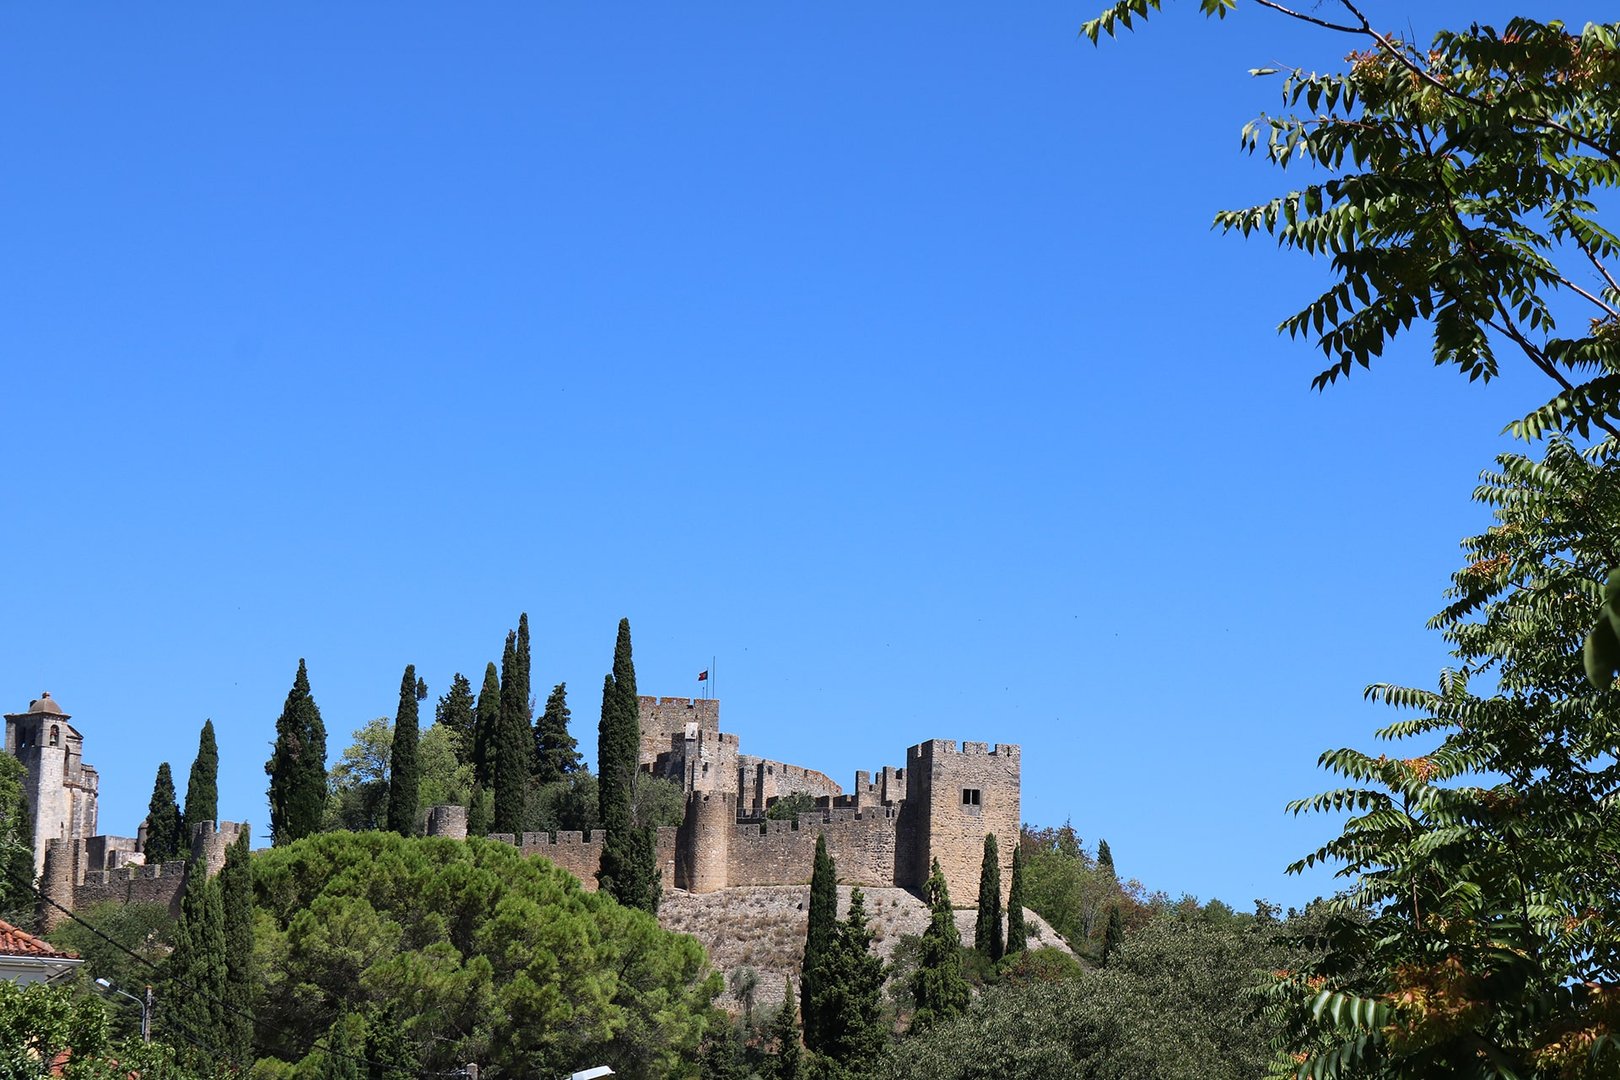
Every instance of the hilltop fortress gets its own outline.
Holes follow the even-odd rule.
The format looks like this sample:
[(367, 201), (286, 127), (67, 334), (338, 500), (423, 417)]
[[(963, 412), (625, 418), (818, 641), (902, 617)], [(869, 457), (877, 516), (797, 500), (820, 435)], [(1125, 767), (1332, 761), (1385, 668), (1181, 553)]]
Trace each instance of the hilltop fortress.
[[(936, 859), (940, 863), (955, 904), (969, 907), (976, 901), (984, 838), (992, 833), (1005, 853), (1018, 842), (1020, 823), (1020, 748), (1016, 745), (932, 739), (909, 747), (904, 766), (857, 772), (850, 791), (817, 770), (742, 753), (738, 736), (720, 731), (719, 700), (642, 696), (639, 700), (641, 770), (680, 783), (686, 799), (683, 823), (658, 829), (657, 852), (664, 887), (706, 894), (734, 887), (808, 884), (818, 835), (825, 837), (843, 884), (921, 890)], [(248, 825), (228, 822), (190, 824), (192, 860), (146, 865), (143, 825), (134, 838), (97, 834), (98, 773), (83, 761), (83, 738), (48, 692), (22, 712), (5, 715), (5, 750), (24, 764), (41, 892), (70, 912), (99, 901), (158, 903), (177, 911), (189, 864), (217, 873), (227, 848)], [(495, 834), (530, 855), (543, 855), (594, 891), (604, 837), (598, 832)], [(426, 812), (426, 834), (466, 839), (467, 811), (463, 806), (434, 806)], [(768, 819), (766, 813), (779, 799), (801, 794), (813, 798), (815, 808), (789, 820)], [(47, 928), (65, 916), (50, 903), (41, 903), (41, 916)], [(1010, 858), (1001, 860), (1003, 899), (1010, 887)]]
[[(908, 748), (904, 767), (857, 772), (849, 793), (823, 772), (741, 753), (739, 736), (720, 731), (719, 699), (639, 697), (641, 736), (640, 765), (643, 771), (680, 782), (687, 797), (683, 825), (658, 830), (658, 856), (665, 887), (705, 893), (740, 886), (805, 884), (809, 881), (817, 836), (825, 836), (843, 884), (920, 889), (938, 859), (956, 905), (970, 905), (976, 900), (985, 834), (994, 834), (1004, 853), (1018, 842), (1020, 825), (1020, 748), (1015, 745), (933, 739)], [(602, 836), (563, 832), (495, 835), (570, 871), (592, 890), (601, 855)], [(428, 815), (429, 834), (466, 836), (465, 810), (458, 807), (434, 807)], [(816, 808), (791, 820), (768, 820), (765, 812), (779, 799), (801, 792), (815, 798)], [(1002, 859), (1003, 899), (1010, 887), (1010, 858)]]

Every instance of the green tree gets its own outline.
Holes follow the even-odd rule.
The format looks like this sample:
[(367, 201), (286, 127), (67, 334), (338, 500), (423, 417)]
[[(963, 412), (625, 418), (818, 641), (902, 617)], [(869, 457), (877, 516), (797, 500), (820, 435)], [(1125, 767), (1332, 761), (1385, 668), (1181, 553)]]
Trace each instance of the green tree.
[(783, 1000), (772, 1028), (772, 1036), (776, 1047), (772, 1074), (773, 1080), (796, 1080), (800, 1077), (802, 1051), (795, 996), (790, 979), (785, 978)]
[(1025, 950), (1027, 946), (1027, 932), (1024, 914), (1023, 865), (1022, 843), (1015, 845), (1010, 875), (1010, 886), (1007, 913), (1005, 954), (1009, 956)]
[(7, 754), (0, 754), (0, 917), (16, 925), (29, 923), (34, 904), (32, 888), (35, 863), (31, 823), (25, 787), (27, 772), (19, 760)]
[(189, 826), (204, 822), (218, 822), (218, 769), (219, 759), (214, 727), (208, 718), (201, 729), (198, 751), (190, 770), (182, 819)]
[(227, 1059), (242, 1067), (252, 1064), (253, 1026), (251, 1019), (244, 1014), (245, 1008), (254, 998), (256, 987), (254, 975), (254, 915), (250, 839), (245, 826), (227, 849), (224, 863), (217, 880), (222, 912), (222, 936), (225, 966), (225, 998), (243, 1011), (227, 1011), (222, 1018), (221, 1047)]
[(343, 1013), (394, 1009), (397, 1031), (420, 1054), (420, 1074), (444, 1072), (476, 1059), (494, 1076), (564, 1076), (583, 1061), (606, 1064), (625, 1076), (680, 1075), (702, 1042), (721, 983), (695, 939), (662, 930), (653, 917), (584, 890), (572, 876), (541, 859), (526, 859), (513, 845), (476, 839), (405, 838), (380, 830), (368, 833), (326, 833), (254, 856), (261, 1055), (295, 1063), (310, 1052), (306, 1033), (327, 1032)]
[(146, 836), (143, 851), (149, 864), (157, 864), (177, 858), (185, 851), (189, 852), (189, 846), (184, 841), (184, 827), (169, 763), (163, 761), (158, 768), (148, 811)]
[(601, 888), (625, 905), (655, 913), (661, 888), (656, 861), (655, 832), (634, 818), (634, 790), (640, 750), (639, 712), (629, 624), (627, 619), (620, 619), (611, 674), (605, 678), (599, 736), (598, 786), (600, 819), (606, 833), (598, 878)]
[(362, 831), (384, 828), (387, 822), (389, 798), (389, 766), (392, 753), (393, 729), (387, 717), (377, 717), (351, 733), (351, 744), (343, 749), (331, 771), (329, 779), (329, 797), (324, 811), (323, 830)]
[(1108, 842), (1104, 839), (1099, 839), (1097, 849), (1096, 864), (1099, 870), (1108, 876), (1117, 878), (1113, 857)]
[(435, 722), (451, 733), (454, 751), (459, 763), (469, 765), (473, 764), (477, 729), (474, 693), (466, 676), (458, 671), (453, 677), (449, 691), (438, 700), (435, 710)]
[(922, 936), (917, 968), (912, 976), (911, 989), (915, 1005), (913, 1027), (919, 1030), (959, 1014), (968, 1004), (969, 988), (962, 974), (960, 936), (957, 930), (946, 881), (936, 858), (925, 888), (925, 896), (930, 908), (930, 923)]
[(50, 1062), (63, 1055), (88, 1056), (99, 1055), (110, 1043), (106, 1011), (93, 999), (75, 995), (70, 988), (37, 982), (26, 986), (0, 979), (0, 1033), (0, 1077), (4, 1080), (32, 1080), (49, 1076)]
[(999, 856), (995, 834), (986, 834), (982, 860), (974, 948), (993, 962), (1001, 959), (1005, 950), (1002, 927)]
[(460, 761), (455, 750), (455, 734), (443, 724), (435, 723), (422, 734), (418, 748), (420, 779), (419, 792), (421, 807), (444, 805), (468, 805), (472, 787), (472, 765)]
[(421, 778), (418, 746), (420, 735), (418, 706), (417, 679), (414, 665), (407, 665), (403, 674), (392, 740), (389, 772), (388, 829), (404, 836), (417, 834), (420, 808), (420, 784)]
[(272, 756), (265, 766), (270, 780), (269, 794), (272, 844), (281, 845), (314, 833), (320, 829), (324, 814), (327, 788), (326, 765), (326, 734), (319, 710), (311, 694), (304, 660), (300, 659), (295, 680), (277, 724), (277, 735)]
[(871, 952), (873, 934), (866, 917), (863, 892), (857, 887), (852, 890), (848, 916), (834, 925), (832, 941), (817, 973), (812, 1007), (817, 1017), (817, 1043), (809, 1044), (806, 1024), (807, 1045), (831, 1059), (835, 1064), (847, 1067), (868, 1065), (880, 1052), (887, 1036), (882, 1021), (883, 961)]
[(560, 683), (555, 686), (535, 727), (535, 781), (541, 784), (560, 782), (580, 768), (581, 760), (575, 739), (570, 732), (571, 713), (566, 702), (566, 683)]
[(1103, 931), (1102, 948), (1102, 962), (1105, 966), (1124, 941), (1124, 925), (1118, 904), (1116, 904), (1109, 907), (1107, 920)]
[(364, 1055), (367, 1060), (366, 1080), (417, 1080), (422, 1069), (419, 1052), (411, 1039), (405, 1035), (401, 1022), (402, 1018), (391, 1005), (374, 1011), (366, 1020), (366, 1036), (364, 1044)]
[(492, 769), (494, 802), (494, 830), (499, 833), (521, 833), (527, 811), (527, 796), (532, 769), (533, 736), (530, 724), (527, 682), (528, 657), (527, 622), (525, 613), (520, 622), (521, 634), (509, 632), (504, 650), (500, 684), (501, 704), (497, 731), (492, 743), (494, 758)]
[(354, 1013), (345, 1013), (332, 1023), (325, 1034), (324, 1047), (313, 1050), (304, 1063), (313, 1066), (315, 1080), (368, 1080), (367, 1072), (366, 1043), (369, 1027), (365, 1017)]
[(766, 818), (772, 820), (795, 820), (802, 814), (813, 812), (816, 808), (816, 797), (806, 792), (792, 792), (787, 795), (779, 797), (767, 807)]
[(187, 1039), (191, 1049), (181, 1055), (194, 1062), (228, 1050), (226, 1001), (228, 990), (225, 926), (220, 887), (217, 879), (207, 879), (202, 862), (195, 862), (188, 869), (174, 949), (163, 964), (155, 1026), (160, 1023), (177, 1038)]
[(820, 993), (820, 986), (835, 946), (838, 901), (836, 867), (828, 850), (824, 834), (818, 834), (814, 854), (807, 918), (806, 942), (802, 961), (800, 989), (805, 1044), (813, 1050), (823, 1051), (822, 1015), (817, 1006)]
[(501, 725), (500, 721), (502, 706), (500, 681), (495, 663), (487, 664), (483, 683), (477, 703), (476, 718), (476, 734), (474, 746), (474, 785), (485, 791), (493, 791), (495, 748)]

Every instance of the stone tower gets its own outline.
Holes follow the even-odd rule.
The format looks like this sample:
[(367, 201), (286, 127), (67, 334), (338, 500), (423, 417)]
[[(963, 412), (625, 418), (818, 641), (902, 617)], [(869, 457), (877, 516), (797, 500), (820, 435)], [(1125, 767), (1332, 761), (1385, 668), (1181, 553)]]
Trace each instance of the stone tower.
[(995, 834), (1000, 854), (1003, 899), (1009, 890), (1012, 850), (1019, 840), (1021, 819), (1020, 749), (1017, 745), (964, 742), (959, 752), (955, 740), (930, 740), (907, 749), (907, 809), (914, 817), (914, 884), (920, 888), (927, 880), (933, 860), (939, 860), (955, 907), (976, 904), (985, 835)]
[(70, 717), (47, 692), (31, 702), (26, 711), (5, 715), (5, 751), (16, 757), (27, 770), (26, 793), (34, 824), (35, 873), (42, 874), (48, 843), (54, 839), (85, 841), (96, 833), (98, 777), (96, 769), (82, 761), (83, 736), (68, 723)]

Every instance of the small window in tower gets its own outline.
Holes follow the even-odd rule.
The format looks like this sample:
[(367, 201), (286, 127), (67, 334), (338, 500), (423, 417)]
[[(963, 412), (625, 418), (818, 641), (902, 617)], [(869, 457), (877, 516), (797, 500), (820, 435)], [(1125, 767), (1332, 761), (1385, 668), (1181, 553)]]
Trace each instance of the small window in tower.
[(981, 805), (981, 789), (963, 789), (962, 794), (962, 804), (965, 806), (974, 806), (976, 807)]
[(59, 746), (60, 742), (60, 731), (58, 726), (54, 725), (50, 728), (49, 746), (54, 747)]

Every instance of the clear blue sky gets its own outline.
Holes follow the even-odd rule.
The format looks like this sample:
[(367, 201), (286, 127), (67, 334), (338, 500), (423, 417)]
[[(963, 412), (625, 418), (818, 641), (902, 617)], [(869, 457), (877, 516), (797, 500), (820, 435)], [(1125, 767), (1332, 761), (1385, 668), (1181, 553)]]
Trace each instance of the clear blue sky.
[[(0, 13), (0, 354), (4, 407), (0, 705), (10, 712), (48, 688), (73, 715), (103, 776), (102, 830), (133, 832), (162, 759), (184, 778), (205, 716), (219, 726), (223, 815), (265, 827), (263, 760), (299, 657), (305, 657), (335, 754), (366, 719), (393, 712), (402, 665), (415, 662), (437, 697), (458, 669), (476, 678), (524, 609), (533, 620), (535, 693), (566, 679), (582, 749), (590, 752), (617, 619), (631, 618), (642, 692), (683, 695), (716, 655), (724, 723), (750, 751), (823, 769), (845, 783), (931, 736), (1022, 743), (1025, 820), (1108, 838), (1123, 872), (1175, 893), (1300, 903), (1333, 883), (1285, 879), (1284, 864), (1332, 833), (1328, 819), (1288, 820), (1283, 803), (1326, 785), (1316, 754), (1368, 738), (1390, 716), (1360, 701), (1371, 680), (1431, 683), (1446, 655), (1423, 621), (1439, 607), (1461, 536), (1484, 522), (1468, 496), (1506, 420), (1540, 402), (1542, 386), (1513, 377), (1485, 389), (1430, 367), (1422, 340), (1324, 396), (1308, 389), (1320, 355), (1272, 330), (1323, 281), (1321, 265), (1210, 231), (1214, 211), (1266, 197), (1292, 182), (1238, 151), (1238, 128), (1277, 97), (1248, 67), (1335, 64), (1349, 45), (1246, 7), (1220, 26), (1183, 2), (1140, 34), (1096, 51), (1075, 33), (1101, 0), (1073, 4), (557, 4), (7, 5)], [(1514, 5), (1374, 1), (1385, 26), (1501, 20)], [(1602, 13), (1590, 3), (1555, 9), (1574, 23)]]

